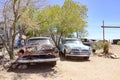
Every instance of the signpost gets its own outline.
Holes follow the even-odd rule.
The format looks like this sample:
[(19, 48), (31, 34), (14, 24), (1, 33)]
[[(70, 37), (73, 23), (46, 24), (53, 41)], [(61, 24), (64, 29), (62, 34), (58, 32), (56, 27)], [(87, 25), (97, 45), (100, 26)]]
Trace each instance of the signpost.
[(102, 26), (103, 30), (103, 43), (105, 40), (105, 35), (104, 24), (104, 19), (103, 22), (103, 28)]
[(120, 26), (104, 26), (104, 19), (103, 22), (103, 26), (101, 26), (103, 29), (103, 41), (105, 41), (105, 28), (120, 28)]

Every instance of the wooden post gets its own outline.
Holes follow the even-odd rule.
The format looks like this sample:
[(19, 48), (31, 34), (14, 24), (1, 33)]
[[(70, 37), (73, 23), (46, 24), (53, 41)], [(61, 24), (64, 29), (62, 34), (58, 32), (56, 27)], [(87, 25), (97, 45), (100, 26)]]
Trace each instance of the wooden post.
[(103, 43), (105, 40), (105, 35), (104, 24), (104, 19), (103, 21)]

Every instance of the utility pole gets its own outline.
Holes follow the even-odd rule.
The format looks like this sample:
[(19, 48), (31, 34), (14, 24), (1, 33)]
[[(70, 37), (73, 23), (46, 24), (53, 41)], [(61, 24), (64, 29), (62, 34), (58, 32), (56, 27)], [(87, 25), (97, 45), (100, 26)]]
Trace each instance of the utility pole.
[(105, 35), (104, 24), (104, 19), (103, 21), (103, 43), (105, 40)]

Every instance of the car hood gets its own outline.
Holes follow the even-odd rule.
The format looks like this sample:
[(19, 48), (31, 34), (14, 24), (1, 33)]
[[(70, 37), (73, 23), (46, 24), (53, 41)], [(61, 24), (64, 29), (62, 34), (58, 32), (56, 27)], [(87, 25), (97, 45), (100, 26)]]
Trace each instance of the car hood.
[(73, 49), (76, 48), (89, 50), (89, 47), (82, 44), (75, 44), (67, 43), (69, 44), (64, 44), (64, 45)]
[(31, 44), (33, 45), (29, 44), (23, 47), (22, 48), (22, 49), (29, 48), (36, 48), (41, 49), (42, 48), (46, 49), (50, 49), (54, 48), (54, 45), (50, 44), (39, 44), (35, 45), (37, 44)]

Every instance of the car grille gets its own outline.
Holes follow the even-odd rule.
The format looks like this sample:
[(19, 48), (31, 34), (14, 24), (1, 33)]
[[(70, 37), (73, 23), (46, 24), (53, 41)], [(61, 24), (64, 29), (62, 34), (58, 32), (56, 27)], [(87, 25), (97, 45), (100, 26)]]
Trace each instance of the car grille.
[(28, 60), (41, 59), (45, 59), (56, 58), (56, 56), (54, 55), (31, 55), (27, 56), (23, 56), (22, 58), (19, 59)]
[(81, 50), (79, 49), (72, 49), (71, 52), (79, 52)]
[(84, 50), (78, 49), (73, 49), (72, 48), (71, 53), (78, 55), (79, 54), (83, 55), (81, 54), (88, 54), (89, 52), (89, 50), (86, 50), (82, 49)]
[(86, 50), (82, 49), (84, 50), (78, 49), (72, 49), (71, 52), (88, 52), (90, 50)]
[(82, 52), (88, 52), (90, 50), (82, 50)]

